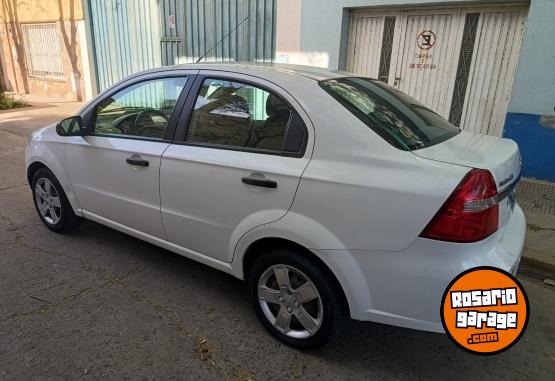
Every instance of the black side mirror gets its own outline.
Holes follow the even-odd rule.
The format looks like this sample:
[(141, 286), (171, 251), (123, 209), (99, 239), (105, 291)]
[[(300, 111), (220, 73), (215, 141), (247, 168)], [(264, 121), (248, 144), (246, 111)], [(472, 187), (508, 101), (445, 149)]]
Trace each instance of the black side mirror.
[(81, 116), (74, 116), (61, 120), (56, 126), (56, 131), (58, 135), (63, 136), (74, 136), (83, 135), (83, 124)]

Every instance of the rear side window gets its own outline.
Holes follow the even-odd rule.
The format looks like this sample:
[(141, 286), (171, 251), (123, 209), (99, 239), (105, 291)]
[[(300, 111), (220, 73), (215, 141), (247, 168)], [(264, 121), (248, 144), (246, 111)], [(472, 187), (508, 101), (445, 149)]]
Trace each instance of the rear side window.
[(366, 78), (349, 77), (320, 81), (320, 86), (334, 98), (384, 139), (397, 148), (410, 151), (432, 146), (448, 139), (457, 134), (461, 131), (439, 115), (409, 96), (380, 82)]
[(305, 138), (305, 128), (302, 121), (288, 104), (278, 96), (266, 90), (250, 84), (220, 79), (205, 79), (198, 94), (187, 132), (186, 141), (191, 143), (221, 146), (233, 148), (281, 153), (301, 153)]

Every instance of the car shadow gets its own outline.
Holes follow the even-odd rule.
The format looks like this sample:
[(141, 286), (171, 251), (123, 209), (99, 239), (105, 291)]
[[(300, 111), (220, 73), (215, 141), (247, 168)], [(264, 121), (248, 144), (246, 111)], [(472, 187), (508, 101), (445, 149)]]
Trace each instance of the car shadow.
[[(313, 351), (298, 351), (276, 343), (257, 322), (248, 300), (246, 283), (227, 274), (143, 241), (87, 220), (79, 229), (71, 234), (72, 238), (104, 245), (111, 258), (120, 261), (130, 258), (135, 262), (140, 263), (159, 276), (163, 275), (166, 284), (173, 283), (175, 288), (190, 290), (209, 290), (210, 298), (206, 298), (207, 310), (214, 310), (213, 300), (224, 300), (238, 313), (239, 323), (245, 325), (240, 330), (258, 336), (254, 338), (241, 337), (241, 340), (259, 341), (264, 340), (274, 344), (279, 351), (288, 355), (296, 353), (295, 358), (299, 357), (318, 363), (324, 362), (333, 368), (349, 369), (356, 374), (379, 370), (389, 377), (402, 378), (433, 378), (438, 379), (453, 378), (453, 368), (456, 363), (460, 370), (456, 372), (455, 380), (473, 377), (478, 373), (483, 374), (484, 363), (493, 361), (485, 357), (472, 355), (463, 351), (450, 342), (446, 335), (442, 334), (419, 331), (369, 322), (348, 321), (341, 335), (324, 347)], [(515, 351), (496, 356), (495, 363), (512, 362), (519, 352)], [(514, 374), (514, 364), (506, 368), (507, 375)], [(225, 343), (221, 345), (233, 346), (238, 343)]]

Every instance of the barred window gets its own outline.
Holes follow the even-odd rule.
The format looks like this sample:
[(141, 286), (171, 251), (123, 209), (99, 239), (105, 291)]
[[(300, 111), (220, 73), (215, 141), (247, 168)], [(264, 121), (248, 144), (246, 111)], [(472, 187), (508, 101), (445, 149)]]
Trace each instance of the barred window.
[(64, 77), (62, 58), (62, 53), (60, 45), (58, 29), (56, 23), (43, 24), (22, 24), (23, 35), (24, 35), (26, 61), (29, 76), (36, 77), (54, 79), (63, 79)]

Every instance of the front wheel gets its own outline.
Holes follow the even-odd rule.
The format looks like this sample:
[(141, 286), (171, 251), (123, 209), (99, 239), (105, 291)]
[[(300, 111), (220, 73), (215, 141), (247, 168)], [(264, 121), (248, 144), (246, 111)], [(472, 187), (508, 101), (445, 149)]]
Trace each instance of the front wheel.
[(259, 319), (268, 331), (279, 340), (290, 346), (301, 349), (313, 349), (324, 345), (338, 333), (345, 316), (345, 307), (335, 282), (323, 266), (299, 253), (286, 250), (275, 250), (260, 257), (254, 264), (249, 274), (248, 285), (251, 302)]
[(73, 210), (62, 187), (59, 182), (51, 171), (45, 168), (41, 168), (33, 175), (32, 184), (33, 196), (35, 207), (40, 218), (45, 225), (51, 230), (57, 232), (69, 231), (77, 227), (81, 223), (82, 219), (74, 214)]

